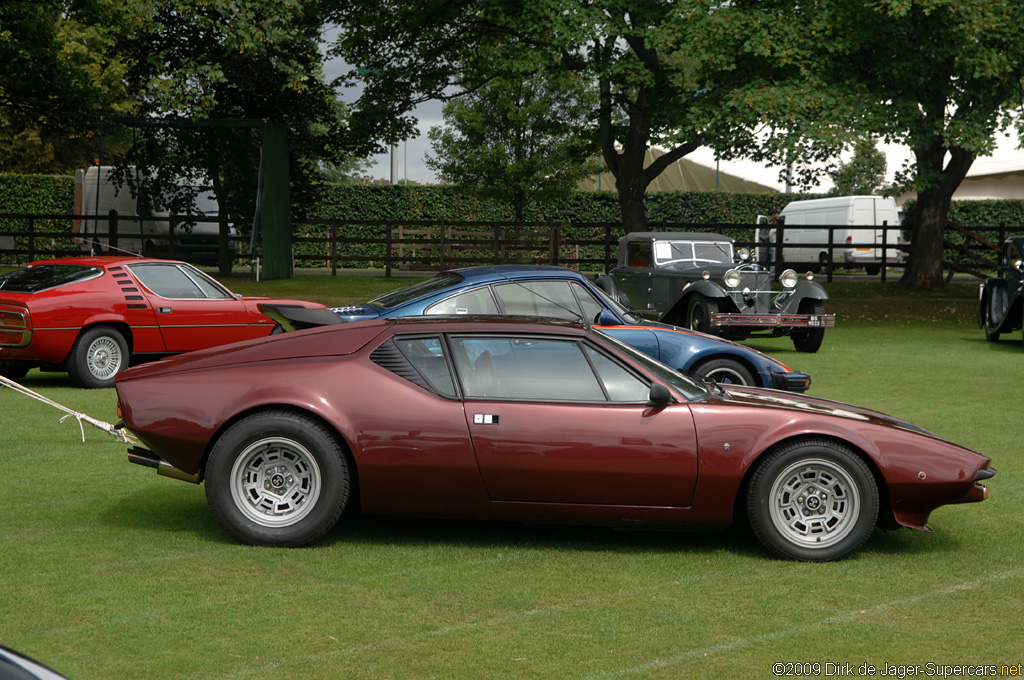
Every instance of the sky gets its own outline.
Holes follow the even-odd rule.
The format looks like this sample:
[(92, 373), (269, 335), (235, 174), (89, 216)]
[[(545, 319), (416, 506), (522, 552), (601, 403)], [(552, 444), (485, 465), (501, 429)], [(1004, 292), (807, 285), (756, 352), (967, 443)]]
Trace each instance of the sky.
[[(372, 157), (374, 164), (368, 171), (373, 178), (394, 181), (408, 180), (422, 184), (436, 184), (439, 180), (426, 166), (424, 159), (430, 149), (427, 131), (432, 127), (442, 124), (442, 102), (431, 101), (417, 107), (412, 113), (418, 120), (419, 135), (394, 147), (391, 152)], [(719, 165), (720, 171), (742, 177), (785, 192), (785, 185), (778, 180), (779, 169), (748, 161), (722, 161)], [(1017, 136), (999, 139), (997, 152), (991, 157), (976, 160), (969, 175), (980, 174), (994, 168), (1003, 168), (1008, 164), (1024, 168), (1024, 151), (1017, 149)], [(911, 155), (905, 147), (890, 145), (880, 145), (887, 158), (887, 180), (891, 181), (894, 174)], [(686, 156), (688, 160), (713, 168), (716, 164), (712, 150), (703, 147)], [(325, 59), (324, 67), (327, 80), (332, 80), (349, 69), (340, 59)], [(342, 100), (352, 104), (358, 96), (358, 91), (348, 90), (340, 93)], [(824, 192), (831, 188), (831, 182), (825, 177), (819, 186), (807, 190), (817, 192)], [(324, 36), (324, 48), (333, 40), (335, 32), (328, 29)]]

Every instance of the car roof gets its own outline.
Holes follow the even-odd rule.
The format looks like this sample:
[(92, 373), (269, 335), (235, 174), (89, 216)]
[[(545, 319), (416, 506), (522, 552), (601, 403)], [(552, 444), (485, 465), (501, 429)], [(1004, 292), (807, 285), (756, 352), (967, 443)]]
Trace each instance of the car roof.
[(454, 273), (463, 277), (465, 283), (479, 283), (499, 281), (506, 279), (553, 278), (578, 280), (584, 278), (579, 272), (562, 267), (546, 265), (481, 265), (451, 269), (441, 273)]
[(668, 240), (681, 241), (735, 242), (732, 237), (719, 234), (702, 232), (633, 232), (625, 235), (618, 240), (620, 244), (639, 241)]
[[(448, 332), (480, 331), (495, 332), (555, 332), (573, 334), (585, 334), (589, 326), (579, 321), (541, 317), (505, 315), (432, 315), (418, 316), (389, 317), (386, 321), (394, 324), (396, 332), (411, 330), (422, 331), (427, 329)], [(329, 328), (342, 328), (349, 324), (340, 324)]]
[(123, 256), (86, 256), (33, 261), (27, 266), (54, 265), (68, 265), (89, 266), (105, 268), (127, 264), (152, 263), (185, 264), (180, 261), (121, 255)]

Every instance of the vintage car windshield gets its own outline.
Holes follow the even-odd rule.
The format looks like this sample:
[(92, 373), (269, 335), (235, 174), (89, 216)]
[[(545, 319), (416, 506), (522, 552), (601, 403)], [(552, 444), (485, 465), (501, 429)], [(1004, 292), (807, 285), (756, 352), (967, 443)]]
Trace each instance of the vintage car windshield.
[(721, 263), (730, 264), (734, 262), (732, 243), (724, 241), (714, 241), (710, 242), (698, 241), (654, 241), (654, 257), (656, 266), (661, 266), (678, 263)]
[(101, 274), (102, 270), (98, 267), (77, 265), (59, 264), (54, 265), (49, 264), (32, 266), (0, 276), (0, 290), (24, 293), (33, 293), (91, 278)]
[(590, 330), (606, 341), (616, 346), (622, 353), (626, 354), (645, 367), (652, 373), (677, 389), (689, 400), (698, 399), (708, 395), (708, 387), (674, 370), (611, 336), (596, 329)]
[(446, 289), (459, 284), (465, 279), (462, 275), (451, 272), (442, 272), (432, 278), (414, 285), (399, 288), (380, 295), (368, 301), (368, 303), (386, 309), (394, 308), (417, 299)]

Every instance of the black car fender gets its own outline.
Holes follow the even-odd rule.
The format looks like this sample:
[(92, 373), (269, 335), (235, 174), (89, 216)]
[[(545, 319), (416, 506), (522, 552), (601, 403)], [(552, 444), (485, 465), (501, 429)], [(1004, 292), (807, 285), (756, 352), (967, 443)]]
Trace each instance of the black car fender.
[(723, 311), (734, 311), (735, 307), (727, 293), (720, 285), (713, 281), (702, 279), (687, 284), (661, 317), (661, 321), (678, 325), (686, 325), (682, 320), (686, 318), (688, 307), (692, 299), (697, 295), (722, 301), (725, 303)]
[(830, 298), (824, 288), (819, 284), (813, 281), (804, 279), (799, 281), (793, 289), (791, 294), (782, 299), (780, 311), (785, 314), (795, 314), (800, 313), (800, 303), (805, 300), (819, 300), (823, 301)]
[(1006, 279), (990, 278), (983, 283), (980, 290), (978, 319), (979, 327), (987, 328), (997, 333), (1009, 332), (1017, 328), (1021, 327), (1024, 314), (1024, 299), (1018, 294), (1012, 296)]

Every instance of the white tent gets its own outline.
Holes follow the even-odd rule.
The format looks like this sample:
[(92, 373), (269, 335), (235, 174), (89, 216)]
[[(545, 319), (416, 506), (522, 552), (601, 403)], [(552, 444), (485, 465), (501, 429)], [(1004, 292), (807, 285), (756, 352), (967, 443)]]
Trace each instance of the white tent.
[[(700, 191), (704, 192), (717, 191), (743, 193), (768, 193), (777, 192), (775, 188), (704, 165), (684, 157), (671, 165), (648, 185), (647, 192), (682, 191)], [(616, 189), (615, 178), (607, 169), (600, 176), (583, 180), (578, 185), (579, 189), (586, 191), (612, 191)], [(650, 165), (653, 159), (664, 155), (665, 151), (658, 148), (648, 149), (645, 160), (645, 167)]]

